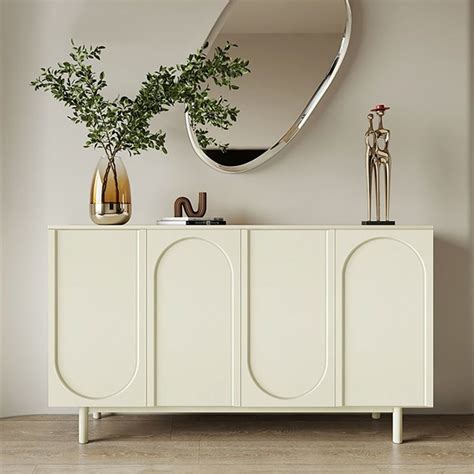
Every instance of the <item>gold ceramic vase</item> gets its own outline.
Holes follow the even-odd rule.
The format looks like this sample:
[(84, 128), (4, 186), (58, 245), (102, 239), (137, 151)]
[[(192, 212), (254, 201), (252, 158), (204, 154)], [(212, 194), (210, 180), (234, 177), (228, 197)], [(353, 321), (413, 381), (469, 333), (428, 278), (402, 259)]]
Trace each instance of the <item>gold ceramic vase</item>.
[(127, 223), (131, 216), (131, 196), (129, 180), (125, 167), (121, 159), (118, 156), (111, 160), (103, 156), (99, 161), (93, 177), (90, 199), (90, 217), (93, 222), (100, 225), (118, 225)]

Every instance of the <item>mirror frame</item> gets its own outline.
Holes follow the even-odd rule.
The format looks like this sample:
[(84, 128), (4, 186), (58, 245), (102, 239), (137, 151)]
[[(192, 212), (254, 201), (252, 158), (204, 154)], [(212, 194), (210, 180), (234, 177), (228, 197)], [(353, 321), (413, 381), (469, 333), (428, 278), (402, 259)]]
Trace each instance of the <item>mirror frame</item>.
[[(211, 159), (200, 147), (191, 126), (189, 115), (185, 112), (186, 127), (189, 139), (195, 152), (203, 162), (212, 168), (224, 173), (242, 173), (256, 168), (262, 165), (282, 150), (298, 133), (302, 128), (322, 98), (333, 81), (340, 68), (347, 51), (350, 40), (352, 28), (352, 12), (349, 0), (344, 0), (347, 14), (345, 28), (340, 45), (339, 50), (328, 72), (297, 119), (285, 134), (269, 149), (251, 161), (237, 166), (222, 165)], [(223, 25), (235, 4), (234, 0), (228, 0), (227, 4), (222, 11), (207, 37), (206, 42), (212, 45), (221, 30)]]

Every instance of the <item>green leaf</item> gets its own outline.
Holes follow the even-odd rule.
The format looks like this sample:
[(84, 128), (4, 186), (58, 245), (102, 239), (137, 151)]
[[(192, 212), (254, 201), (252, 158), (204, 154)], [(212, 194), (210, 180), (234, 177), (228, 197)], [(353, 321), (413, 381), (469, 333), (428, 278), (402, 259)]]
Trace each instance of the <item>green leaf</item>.
[(142, 151), (149, 149), (159, 150), (165, 154), (169, 151), (165, 148), (166, 135), (163, 131), (151, 132), (150, 123), (154, 116), (168, 110), (176, 104), (184, 104), (199, 143), (203, 147), (212, 145), (225, 149), (227, 145), (222, 145), (209, 135), (207, 131), (196, 126), (210, 126), (227, 129), (236, 121), (239, 110), (233, 107), (222, 97), (212, 97), (209, 85), (211, 79), (217, 86), (237, 90), (238, 86), (234, 81), (250, 71), (248, 67), (249, 61), (239, 58), (231, 58), (229, 52), (238, 45), (228, 43), (222, 48), (217, 46), (212, 57), (208, 57), (204, 51), (205, 45), (194, 54), (190, 54), (184, 63), (173, 66), (160, 66), (156, 72), (148, 73), (134, 99), (124, 96), (111, 100), (105, 99), (101, 92), (107, 85), (104, 72), (96, 74), (92, 66), (91, 61), (100, 59), (104, 46), (76, 46), (71, 38), (72, 51), (68, 54), (72, 60), (58, 63), (56, 68), (41, 68), (40, 76), (29, 84), (35, 89), (49, 92), (73, 112), (67, 117), (75, 123), (82, 123), (88, 128), (86, 147), (102, 148), (108, 157), (112, 158), (121, 150), (137, 156)]

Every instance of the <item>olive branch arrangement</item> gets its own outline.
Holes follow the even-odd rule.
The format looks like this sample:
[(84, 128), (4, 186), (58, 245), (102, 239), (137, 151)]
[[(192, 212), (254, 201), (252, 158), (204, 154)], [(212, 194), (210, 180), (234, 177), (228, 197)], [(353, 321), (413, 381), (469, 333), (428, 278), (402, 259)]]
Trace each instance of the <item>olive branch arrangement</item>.
[(91, 61), (100, 59), (104, 46), (88, 47), (75, 45), (71, 39), (72, 47), (69, 61), (58, 63), (57, 68), (41, 68), (41, 75), (30, 84), (37, 90), (49, 91), (56, 99), (72, 109), (72, 113), (67, 117), (75, 123), (83, 123), (88, 130), (87, 140), (84, 146), (103, 149), (112, 167), (116, 154), (123, 150), (132, 155), (137, 155), (144, 150), (153, 149), (168, 153), (165, 145), (166, 133), (162, 130), (150, 131), (150, 122), (154, 116), (166, 111), (176, 104), (184, 104), (190, 119), (191, 126), (201, 147), (206, 148), (213, 145), (225, 150), (228, 145), (218, 143), (202, 126), (209, 125), (226, 130), (236, 121), (239, 110), (222, 97), (211, 97), (209, 83), (213, 82), (216, 86), (239, 89), (234, 80), (249, 72), (248, 60), (230, 57), (230, 50), (238, 45), (227, 42), (225, 46), (216, 48), (212, 57), (208, 57), (205, 51), (207, 44), (194, 54), (190, 54), (184, 63), (173, 66), (160, 66), (158, 70), (147, 74), (135, 98), (120, 96), (110, 100), (103, 97), (102, 92), (107, 85), (104, 72), (97, 73), (92, 69)]

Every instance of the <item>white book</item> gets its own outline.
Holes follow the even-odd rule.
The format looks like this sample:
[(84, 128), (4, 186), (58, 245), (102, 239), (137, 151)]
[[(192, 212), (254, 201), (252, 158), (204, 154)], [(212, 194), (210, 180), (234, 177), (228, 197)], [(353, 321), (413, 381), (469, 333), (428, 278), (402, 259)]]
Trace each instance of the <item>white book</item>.
[(158, 220), (157, 223), (159, 225), (187, 225), (186, 222), (187, 221), (170, 221)]
[(212, 222), (213, 224), (225, 223), (224, 219), (216, 217), (212, 218), (198, 217), (165, 217), (157, 220), (157, 224), (180, 225), (188, 225), (194, 223), (204, 224)]

